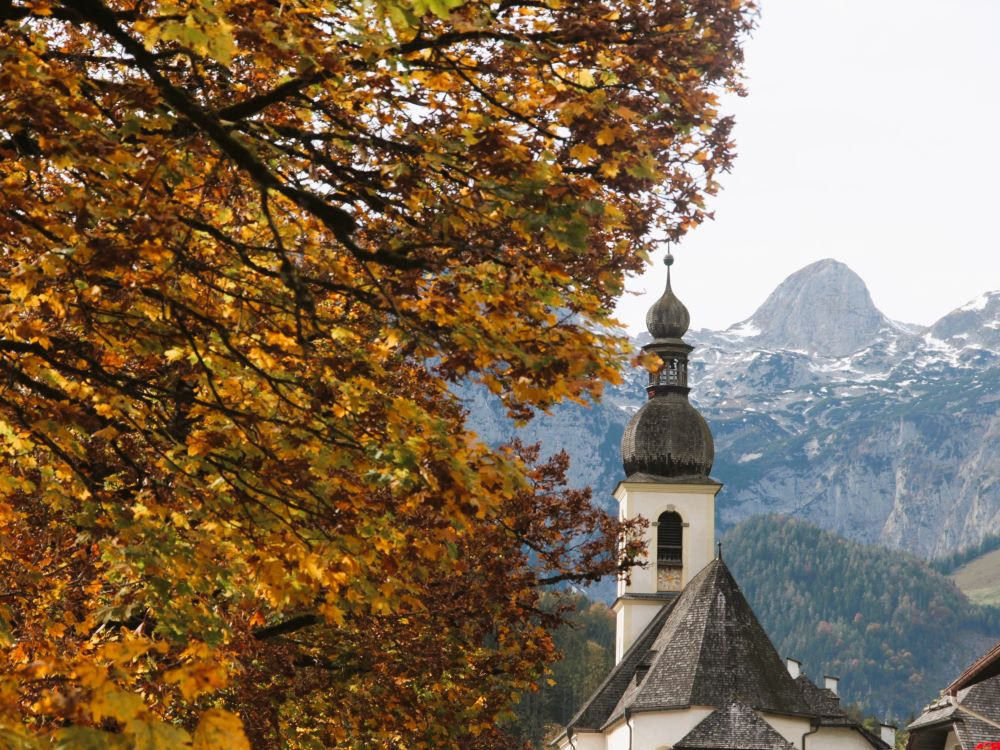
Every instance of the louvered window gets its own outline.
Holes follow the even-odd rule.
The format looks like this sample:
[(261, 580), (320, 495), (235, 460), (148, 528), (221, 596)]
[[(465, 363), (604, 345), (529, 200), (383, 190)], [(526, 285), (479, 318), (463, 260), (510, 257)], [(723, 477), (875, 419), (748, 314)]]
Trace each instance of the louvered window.
[(682, 564), (682, 538), (683, 530), (681, 518), (676, 512), (668, 511), (659, 516), (657, 527), (657, 560), (659, 564), (678, 565)]

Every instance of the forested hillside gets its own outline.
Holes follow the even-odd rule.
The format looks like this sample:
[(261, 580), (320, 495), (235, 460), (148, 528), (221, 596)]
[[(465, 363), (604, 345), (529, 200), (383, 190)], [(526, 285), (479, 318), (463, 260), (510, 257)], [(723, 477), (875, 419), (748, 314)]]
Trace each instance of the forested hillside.
[(906, 718), (939, 692), (958, 672), (1000, 636), (1000, 609), (973, 605), (950, 580), (908, 553), (855, 543), (795, 518), (770, 516), (751, 519), (728, 531), (723, 538), (724, 555), (738, 582), (781, 654), (802, 660), (808, 673), (816, 678), (826, 674), (839, 676), (845, 702), (860, 701), (866, 711)]
[[(889, 715), (903, 722), (931, 699), (967, 665), (1000, 637), (1000, 609), (972, 605), (950, 579), (909, 554), (853, 542), (797, 518), (769, 516), (750, 519), (723, 535), (723, 553), (738, 582), (781, 655), (799, 658), (809, 676), (820, 681), (823, 675), (838, 675), (844, 704), (858, 703), (861, 714)], [(556, 632), (556, 644), (565, 657), (554, 666), (553, 684), (523, 698), (518, 711), (519, 731), (537, 744), (548, 727), (564, 723), (603, 678), (613, 663), (614, 618), (607, 606), (575, 596), (575, 625)]]
[(516, 734), (540, 747), (544, 738), (565, 724), (602, 681), (614, 664), (614, 647), (615, 617), (608, 607), (600, 602), (593, 602), (583, 595), (573, 595), (571, 600), (576, 612), (569, 618), (571, 623), (554, 632), (555, 646), (563, 657), (552, 666), (551, 682), (544, 682), (539, 692), (524, 694), (517, 709)]

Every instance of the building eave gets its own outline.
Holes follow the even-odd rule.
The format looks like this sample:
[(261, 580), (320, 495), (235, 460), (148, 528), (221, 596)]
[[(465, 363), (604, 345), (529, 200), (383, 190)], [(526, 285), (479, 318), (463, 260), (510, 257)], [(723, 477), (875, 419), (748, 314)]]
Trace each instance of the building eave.
[(657, 487), (663, 486), (668, 487), (670, 492), (704, 494), (706, 487), (714, 488), (715, 496), (724, 487), (723, 483), (711, 477), (664, 477), (656, 475), (642, 474), (634, 474), (627, 478), (619, 481), (612, 493), (613, 497), (618, 498), (622, 490), (629, 489), (636, 491), (655, 491)]
[[(705, 709), (713, 711), (721, 707), (708, 705), (687, 703), (688, 704), (646, 706), (641, 708), (630, 709), (628, 713), (632, 716), (639, 714), (680, 711), (694, 709)], [(811, 721), (818, 718), (812, 713), (800, 713), (757, 708), (750, 705), (753, 710), (760, 713), (785, 717), (807, 719)], [(619, 711), (608, 719), (598, 731), (604, 733), (611, 729), (618, 723), (625, 720), (625, 711)]]

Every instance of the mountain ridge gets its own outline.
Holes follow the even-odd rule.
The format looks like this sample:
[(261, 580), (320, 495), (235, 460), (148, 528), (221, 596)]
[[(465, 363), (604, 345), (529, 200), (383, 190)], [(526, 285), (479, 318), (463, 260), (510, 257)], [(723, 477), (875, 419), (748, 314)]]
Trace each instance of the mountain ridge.
[[(709, 421), (717, 444), (713, 475), (726, 485), (717, 502), (720, 530), (758, 514), (781, 513), (801, 517), (859, 541), (906, 548), (926, 558), (940, 557), (976, 543), (1000, 527), (1000, 323), (1000, 292), (986, 292), (924, 328), (895, 323), (876, 308), (862, 280), (843, 263), (827, 260), (800, 269), (774, 291), (751, 318), (724, 331), (692, 330), (686, 338), (696, 347), (691, 357), (692, 399)], [(592, 486), (596, 502), (611, 508), (610, 493), (622, 474), (618, 446), (625, 423), (644, 400), (645, 371), (627, 370), (622, 384), (608, 388), (601, 402), (590, 407), (562, 405), (515, 432), (524, 441), (541, 443), (548, 454), (565, 448), (571, 457), (570, 480), (576, 486)], [(470, 410), (470, 425), (489, 443), (505, 442), (516, 430), (487, 395), (468, 387), (460, 392)], [(827, 347), (814, 341), (831, 328), (848, 333)], [(809, 319), (799, 308), (815, 306)], [(847, 289), (841, 300), (829, 290)]]

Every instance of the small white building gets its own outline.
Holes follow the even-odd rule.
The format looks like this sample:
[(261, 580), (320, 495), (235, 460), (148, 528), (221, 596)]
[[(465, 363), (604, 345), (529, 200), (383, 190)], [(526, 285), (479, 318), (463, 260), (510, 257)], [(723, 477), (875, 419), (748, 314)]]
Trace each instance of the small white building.
[(894, 729), (886, 725), (880, 738), (847, 717), (839, 704), (836, 678), (826, 678), (822, 689), (801, 674), (796, 660), (782, 661), (714, 546), (715, 497), (722, 486), (709, 476), (714, 456), (713, 438), (706, 421), (688, 401), (687, 373), (690, 348), (682, 339), (689, 325), (688, 311), (672, 292), (669, 271), (672, 258), (669, 254), (667, 290), (648, 312), (646, 320), (653, 341), (642, 348), (659, 355), (663, 366), (649, 377), (648, 400), (633, 417), (623, 436), (622, 453), (626, 478), (614, 491), (622, 518), (644, 517), (651, 522), (647, 534), (648, 566), (635, 569), (630, 582), (620, 581), (616, 603), (616, 665), (551, 745), (564, 750), (888, 750), (894, 739)]

